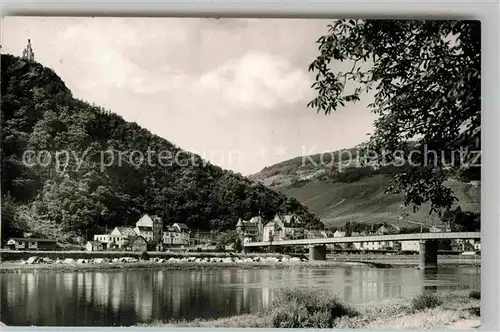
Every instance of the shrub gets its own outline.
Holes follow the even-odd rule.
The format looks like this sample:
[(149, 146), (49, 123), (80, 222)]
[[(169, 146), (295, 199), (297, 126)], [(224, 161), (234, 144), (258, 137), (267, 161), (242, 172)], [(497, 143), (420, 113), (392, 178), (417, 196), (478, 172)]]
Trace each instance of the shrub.
[(411, 308), (415, 311), (419, 311), (421, 310), (435, 308), (442, 304), (443, 302), (442, 298), (437, 294), (433, 293), (424, 293), (419, 295), (412, 299), (411, 304)]
[(334, 327), (337, 319), (344, 316), (354, 317), (358, 313), (343, 303), (336, 297), (323, 293), (306, 290), (295, 290), (285, 290), (273, 301), (271, 309), (272, 323), (273, 327), (280, 328), (330, 328)]
[(469, 295), (470, 298), (474, 299), (479, 300), (481, 299), (481, 295), (480, 291), (471, 291)]

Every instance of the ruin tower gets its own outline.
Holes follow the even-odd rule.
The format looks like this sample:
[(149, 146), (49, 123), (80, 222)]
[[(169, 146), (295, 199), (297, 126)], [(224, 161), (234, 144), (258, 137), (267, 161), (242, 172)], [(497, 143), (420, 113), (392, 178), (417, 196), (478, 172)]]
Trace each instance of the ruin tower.
[(23, 52), (23, 58), (29, 60), (27, 61), (33, 62), (35, 59), (35, 55), (31, 46), (31, 42), (29, 38), (28, 41), (28, 43), (26, 47)]

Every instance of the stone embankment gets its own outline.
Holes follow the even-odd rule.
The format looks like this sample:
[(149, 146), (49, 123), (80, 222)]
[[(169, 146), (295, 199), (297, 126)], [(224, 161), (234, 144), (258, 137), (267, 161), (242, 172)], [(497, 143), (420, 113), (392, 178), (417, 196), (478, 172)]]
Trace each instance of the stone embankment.
[(76, 259), (70, 258), (53, 260), (53, 259), (46, 257), (41, 257), (33, 256), (28, 259), (17, 262), (21, 265), (46, 264), (93, 264), (116, 263), (140, 263), (170, 263), (256, 263), (260, 262), (267, 263), (292, 262), (297, 262), (306, 261), (306, 258), (291, 257), (287, 256), (277, 257), (253, 257), (249, 258), (231, 257), (201, 257), (163, 258), (155, 257), (148, 260), (139, 259), (134, 257), (123, 257), (110, 259), (108, 258), (96, 258), (86, 259), (82, 258)]
[(180, 270), (230, 268), (232, 267), (244, 269), (249, 268), (276, 268), (300, 266), (300, 267), (315, 266), (330, 266), (336, 262), (320, 263), (316, 264), (308, 262), (303, 258), (285, 256), (275, 257), (238, 257), (234, 256), (222, 257), (193, 257), (195, 256), (162, 258), (156, 257), (148, 259), (139, 259), (134, 257), (75, 259), (71, 258), (59, 259), (52, 259), (47, 257), (43, 257), (32, 256), (26, 260), (3, 262), (0, 266), (0, 273), (13, 273), (47, 271), (67, 272), (80, 271), (100, 271), (122, 269), (133, 269), (137, 270), (154, 269), (167, 269)]

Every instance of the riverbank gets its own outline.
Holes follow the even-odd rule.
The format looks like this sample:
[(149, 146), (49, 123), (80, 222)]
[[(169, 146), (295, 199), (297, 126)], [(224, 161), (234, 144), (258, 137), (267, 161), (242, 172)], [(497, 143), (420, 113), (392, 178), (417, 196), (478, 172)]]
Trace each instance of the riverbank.
[(287, 290), (285, 295), (278, 296), (269, 309), (263, 312), (216, 319), (199, 319), (191, 321), (152, 322), (138, 325), (138, 327), (186, 327), (237, 328), (339, 328), (354, 329), (358, 328), (411, 329), (449, 328), (458, 329), (475, 329), (480, 327), (480, 315), (479, 311), (480, 301), (478, 293), (459, 292), (444, 294), (438, 294), (434, 293), (421, 295), (411, 300), (402, 300), (396, 303), (375, 308), (365, 308), (355, 309), (340, 301), (333, 295), (301, 290)]
[(186, 262), (178, 262), (162, 264), (163, 263), (154, 263), (147, 261), (146, 262), (126, 263), (67, 264), (37, 264), (29, 265), (13, 262), (4, 263), (0, 264), (0, 273), (46, 272), (50, 271), (61, 272), (82, 272), (124, 270), (187, 270), (232, 268), (241, 269), (274, 268), (330, 268), (335, 266), (360, 265), (364, 263), (334, 262), (333, 261), (327, 262), (256, 262), (246, 263), (242, 262), (212, 263)]
[[(340, 258), (324, 261), (306, 261), (291, 257), (276, 257), (244, 259), (226, 257), (228, 258), (222, 259), (205, 260), (194, 258), (164, 260), (160, 259), (142, 260), (128, 259), (106, 261), (102, 259), (92, 260), (76, 260), (70, 259), (62, 261), (51, 261), (29, 264), (25, 261), (4, 262), (0, 263), (0, 273), (43, 272), (53, 271), (60, 272), (76, 272), (107, 271), (128, 269), (129, 270), (159, 270), (163, 269), (176, 270), (214, 269), (229, 268), (247, 269), (266, 268), (331, 268), (339, 266), (365, 265), (377, 268), (406, 267), (417, 268), (419, 259), (381, 259), (373, 258), (369, 260), (364, 257)], [(480, 266), (480, 260), (448, 258), (439, 258), (439, 267), (455, 266)]]

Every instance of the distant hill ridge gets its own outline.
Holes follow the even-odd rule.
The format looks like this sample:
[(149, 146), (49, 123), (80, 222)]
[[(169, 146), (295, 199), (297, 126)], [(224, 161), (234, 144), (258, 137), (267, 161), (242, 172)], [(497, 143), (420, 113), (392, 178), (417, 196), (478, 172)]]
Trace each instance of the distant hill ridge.
[[(392, 174), (400, 170), (396, 167), (387, 166), (376, 170), (358, 165), (357, 161), (359, 145), (356, 147), (327, 153), (296, 157), (264, 168), (259, 172), (248, 177), (253, 180), (258, 181), (275, 190), (295, 198), (317, 215), (326, 226), (338, 227), (344, 225), (348, 222), (367, 223), (387, 223), (396, 225), (413, 226), (400, 218), (402, 212), (410, 213), (406, 221), (425, 221), (432, 225), (437, 225), (441, 223), (440, 218), (436, 215), (429, 216), (429, 205), (423, 205), (414, 215), (411, 207), (401, 207), (402, 198), (397, 195), (384, 193)], [(476, 172), (469, 178), (464, 173), (453, 177), (446, 183), (453, 191), (458, 200), (457, 204), (465, 211), (480, 212), (480, 188)]]

